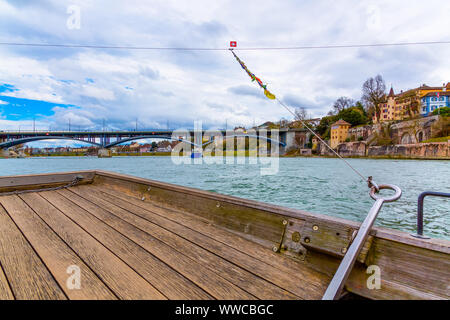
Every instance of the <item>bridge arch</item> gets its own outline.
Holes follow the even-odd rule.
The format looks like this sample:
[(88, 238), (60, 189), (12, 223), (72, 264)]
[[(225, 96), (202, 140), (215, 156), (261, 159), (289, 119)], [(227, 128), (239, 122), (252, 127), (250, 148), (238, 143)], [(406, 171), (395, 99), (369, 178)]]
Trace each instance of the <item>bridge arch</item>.
[[(236, 135), (231, 135), (221, 136), (222, 140), (225, 140), (229, 138), (240, 137), (250, 137), (258, 139), (260, 139), (268, 141), (272, 143), (273, 142), (277, 143), (283, 147), (287, 146), (286, 145), (286, 143), (273, 139), (263, 136), (254, 135), (248, 134), (234, 134)], [(205, 146), (214, 142), (214, 140), (210, 140), (202, 144), (202, 146)]]
[(30, 137), (7, 141), (0, 143), (0, 149), (7, 149), (18, 145), (27, 143), (32, 142), (46, 140), (64, 140), (77, 141), (81, 142), (100, 147), (102, 147), (102, 145), (98, 143), (70, 137), (62, 136), (36, 136), (34, 137)]
[(168, 136), (148, 135), (150, 136), (139, 136), (122, 139), (109, 144), (103, 147), (108, 149), (123, 143), (133, 141), (145, 139), (159, 139), (170, 140), (175, 141), (186, 142), (194, 146), (200, 146), (188, 140), (176, 138), (168, 137)]

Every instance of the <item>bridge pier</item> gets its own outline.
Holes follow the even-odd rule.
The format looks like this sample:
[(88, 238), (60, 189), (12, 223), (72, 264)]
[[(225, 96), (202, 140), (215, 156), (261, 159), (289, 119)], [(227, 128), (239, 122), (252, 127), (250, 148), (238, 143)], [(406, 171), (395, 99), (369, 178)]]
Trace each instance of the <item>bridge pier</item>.
[(101, 147), (98, 151), (98, 158), (110, 158), (112, 157), (112, 153), (110, 149), (102, 148)]

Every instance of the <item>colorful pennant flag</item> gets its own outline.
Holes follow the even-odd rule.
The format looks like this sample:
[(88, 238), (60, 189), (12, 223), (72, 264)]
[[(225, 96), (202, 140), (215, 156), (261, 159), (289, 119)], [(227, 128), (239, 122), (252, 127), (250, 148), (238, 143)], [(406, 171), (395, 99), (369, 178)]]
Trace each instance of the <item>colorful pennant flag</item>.
[(246, 66), (237, 56), (231, 48), (230, 50), (243, 69), (244, 69), (252, 80), (253, 81), (257, 80), (256, 81), (260, 87), (264, 89), (264, 93), (267, 98), (272, 99), (276, 99), (275, 95), (273, 94), (268, 90), (267, 91), (267, 86), (263, 84), (263, 82), (251, 72), (250, 72)]

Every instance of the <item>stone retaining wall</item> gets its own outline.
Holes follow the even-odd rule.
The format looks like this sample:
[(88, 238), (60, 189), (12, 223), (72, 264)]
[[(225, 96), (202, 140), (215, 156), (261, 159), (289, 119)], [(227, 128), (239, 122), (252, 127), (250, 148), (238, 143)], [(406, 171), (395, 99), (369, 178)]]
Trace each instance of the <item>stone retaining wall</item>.
[[(348, 157), (392, 157), (418, 159), (422, 158), (425, 159), (450, 159), (450, 140), (446, 142), (419, 143), (413, 144), (402, 144), (383, 146), (367, 146), (366, 142), (362, 141), (358, 142), (351, 142), (339, 144), (336, 149), (341, 156)], [(328, 156), (333, 156), (334, 154), (321, 144), (317, 149), (319, 155)]]

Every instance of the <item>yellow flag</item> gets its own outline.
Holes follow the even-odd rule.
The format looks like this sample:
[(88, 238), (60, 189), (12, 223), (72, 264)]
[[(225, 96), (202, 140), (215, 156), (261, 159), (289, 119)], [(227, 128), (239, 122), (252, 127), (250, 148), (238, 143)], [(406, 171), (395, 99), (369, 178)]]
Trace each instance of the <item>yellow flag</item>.
[(276, 98), (275, 95), (274, 95), (266, 89), (264, 89), (264, 94), (265, 94), (267, 98), (271, 99), (275, 99)]

